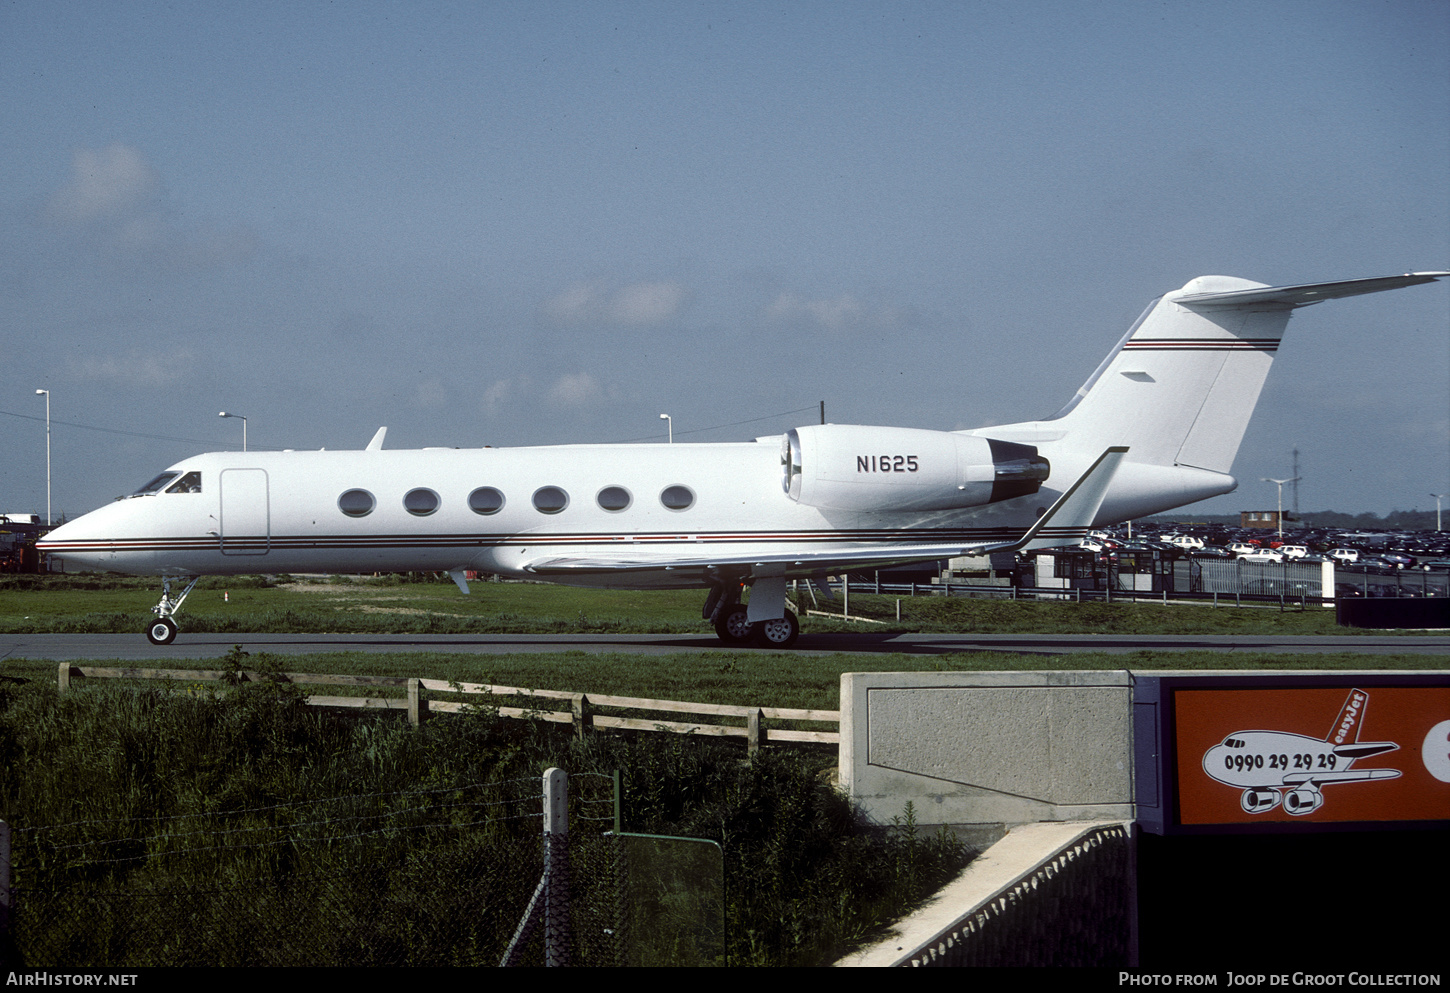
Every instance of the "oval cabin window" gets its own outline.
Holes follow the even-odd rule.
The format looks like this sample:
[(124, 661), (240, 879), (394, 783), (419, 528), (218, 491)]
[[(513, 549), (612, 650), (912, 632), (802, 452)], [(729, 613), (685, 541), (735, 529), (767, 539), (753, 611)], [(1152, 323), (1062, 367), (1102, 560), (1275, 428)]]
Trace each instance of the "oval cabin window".
[(471, 492), (468, 497), (468, 505), (473, 512), (482, 515), (492, 515), (501, 510), (504, 505), (504, 496), (501, 491), (493, 487), (481, 487)]
[(364, 517), (371, 513), (375, 506), (375, 499), (368, 491), (360, 489), (351, 489), (342, 494), (338, 501), (339, 509), (347, 516), (357, 518)]
[(668, 509), (675, 511), (682, 511), (691, 507), (695, 500), (695, 495), (691, 489), (683, 485), (676, 484), (669, 487), (662, 491), (660, 498), (662, 504)]
[(598, 505), (607, 511), (614, 512), (619, 512), (628, 508), (632, 502), (632, 498), (628, 490), (620, 486), (612, 485), (601, 490), (597, 496)]
[(437, 493), (429, 489), (423, 488), (418, 488), (410, 491), (404, 496), (403, 504), (407, 512), (415, 516), (429, 516), (438, 510), (441, 501)]
[(557, 514), (568, 506), (569, 499), (567, 493), (557, 486), (546, 486), (537, 490), (533, 495), (532, 502), (536, 509), (545, 514)]

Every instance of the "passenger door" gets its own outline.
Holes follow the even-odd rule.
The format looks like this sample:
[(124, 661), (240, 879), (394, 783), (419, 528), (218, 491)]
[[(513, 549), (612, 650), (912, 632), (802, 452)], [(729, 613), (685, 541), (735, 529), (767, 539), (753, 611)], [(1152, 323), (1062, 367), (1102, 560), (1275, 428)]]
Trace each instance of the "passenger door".
[(224, 469), (220, 475), (220, 551), (227, 555), (266, 555), (270, 547), (270, 521), (267, 473), (262, 469)]

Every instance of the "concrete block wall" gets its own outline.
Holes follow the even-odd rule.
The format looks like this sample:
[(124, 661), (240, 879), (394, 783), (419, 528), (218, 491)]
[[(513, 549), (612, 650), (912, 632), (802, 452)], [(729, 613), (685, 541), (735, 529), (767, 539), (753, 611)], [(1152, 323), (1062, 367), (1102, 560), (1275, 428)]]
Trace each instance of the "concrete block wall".
[(841, 675), (840, 781), (863, 811), (882, 824), (902, 814), (906, 801), (912, 801), (919, 824), (1022, 824), (1040, 821), (1132, 820), (1131, 676), (1126, 670), (1092, 671), (893, 673), (849, 673)]

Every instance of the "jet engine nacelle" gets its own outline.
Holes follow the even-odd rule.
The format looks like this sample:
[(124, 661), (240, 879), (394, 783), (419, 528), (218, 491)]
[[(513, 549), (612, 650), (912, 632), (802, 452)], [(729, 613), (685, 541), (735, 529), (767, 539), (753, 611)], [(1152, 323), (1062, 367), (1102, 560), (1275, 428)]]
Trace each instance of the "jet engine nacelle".
[(1050, 465), (1032, 446), (955, 433), (919, 429), (842, 425), (817, 425), (789, 430), (782, 443), (782, 484), (785, 492), (801, 504), (828, 509), (864, 511), (932, 511), (974, 507), (1037, 492), (1050, 473)]
[(1262, 813), (1273, 809), (1279, 805), (1281, 798), (1279, 791), (1274, 789), (1257, 789), (1251, 788), (1244, 791), (1241, 797), (1241, 806), (1244, 811), (1251, 814)]
[(1308, 814), (1318, 809), (1325, 802), (1322, 792), (1311, 787), (1302, 787), (1285, 793), (1283, 802), (1285, 811), (1296, 816)]

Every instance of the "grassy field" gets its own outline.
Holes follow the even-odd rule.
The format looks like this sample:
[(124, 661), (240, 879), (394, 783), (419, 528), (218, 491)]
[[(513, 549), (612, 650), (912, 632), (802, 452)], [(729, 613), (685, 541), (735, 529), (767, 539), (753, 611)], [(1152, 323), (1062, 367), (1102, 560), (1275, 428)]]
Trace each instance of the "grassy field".
[[(657, 654), (576, 652), (473, 654), (409, 651), (383, 654), (342, 652), (284, 656), (254, 653), (252, 665), (300, 673), (409, 676), (573, 692), (600, 693), (695, 702), (811, 709), (838, 709), (840, 676), (844, 672), (973, 671), (1084, 669), (1150, 669), (1417, 670), (1450, 668), (1450, 658), (1417, 654), (1370, 655), (1351, 653), (1298, 654), (1198, 651), (1144, 651), (1129, 653), (1075, 653), (1070, 656), (1000, 652), (945, 653), (940, 655), (763, 653), (726, 651)], [(55, 662), (14, 658), (4, 660), (0, 677), (55, 685)], [(161, 658), (154, 664), (175, 668), (200, 668), (198, 661), (170, 662)], [(402, 690), (354, 690), (355, 695), (402, 695)], [(128, 666), (136, 664), (94, 660), (80, 664)], [(327, 694), (348, 694), (347, 688), (329, 688)]]
[[(179, 618), (184, 632), (241, 633), (710, 633), (700, 614), (704, 591), (615, 591), (580, 589), (546, 584), (475, 582), (466, 597), (449, 581), (404, 582), (397, 579), (309, 581), (255, 577), (206, 578), (190, 595)], [(802, 631), (862, 630), (892, 632), (1257, 634), (1264, 635), (1351, 634), (1356, 630), (1336, 626), (1334, 611), (1320, 607), (1216, 608), (1203, 604), (1083, 603), (929, 596), (899, 598), (853, 593), (850, 599), (851, 615), (881, 622), (864, 623), (803, 614)], [(82, 632), (107, 633), (141, 631), (160, 595), (159, 580), (118, 577), (49, 577), (0, 578), (0, 633)], [(818, 604), (827, 613), (841, 611), (840, 599)]]
[[(472, 828), (459, 835), (413, 828), (435, 790), (482, 804), (493, 784), (559, 764), (584, 777), (629, 769), (627, 829), (719, 839), (726, 847), (732, 964), (824, 964), (954, 873), (971, 854), (950, 839), (866, 828), (830, 784), (833, 749), (769, 749), (761, 760), (746, 763), (741, 744), (650, 734), (569, 736), (566, 728), (477, 716), (438, 718), (411, 729), (397, 716), (300, 708), (298, 689), (273, 683), (218, 689), (95, 680), (75, 694), (56, 695), (54, 662), (9, 657), (0, 672), (0, 812), (21, 827), (18, 879), (53, 918), (23, 923), (26, 950), (37, 963), (476, 964), (498, 960), (497, 935), (512, 927), (516, 909), (462, 937), (449, 929), (484, 912), (484, 906), (435, 905), (427, 894), (453, 889), (472, 901), (490, 887), (528, 890), (535, 877), (516, 872), (479, 889), (483, 865), (516, 865), (528, 829)], [(934, 655), (766, 653), (728, 650), (650, 655), (572, 651), (499, 655), (419, 652), (244, 656), (236, 649), (229, 664), (256, 670), (406, 676), (728, 704), (837, 709), (841, 672), (1073, 669), (1444, 669), (1450, 659), (1423, 655), (1283, 654), (1205, 651), (1059, 655), (979, 652)], [(296, 582), (253, 577), (200, 584), (186, 604), (184, 631), (247, 632), (711, 632), (699, 617), (700, 593), (600, 592), (531, 584), (476, 583), (466, 598), (449, 582)], [(852, 595), (851, 614), (890, 618), (891, 624), (858, 626), (827, 618), (803, 617), (804, 630), (1138, 633), (1344, 634), (1329, 611), (905, 598), (897, 625), (894, 598)], [(96, 577), (0, 580), (0, 631), (139, 632), (159, 594), (155, 581)], [(199, 823), (254, 846), (202, 856), (171, 834)], [(236, 923), (260, 900), (290, 925), (263, 940)], [(132, 902), (138, 892), (203, 894), (184, 907)], [(114, 860), (59, 857), (69, 847), (119, 853)], [(357, 847), (336, 847), (327, 832), (357, 833)], [(298, 828), (322, 822), (317, 840)]]
[[(575, 740), (568, 728), (496, 718), (485, 710), (411, 728), (395, 714), (325, 711), (304, 707), (294, 687), (264, 682), (193, 694), (190, 687), (98, 685), (60, 696), (47, 686), (0, 681), (0, 815), (15, 828), (15, 884), (20, 895), (15, 955), (28, 967), (242, 965), (496, 965), (541, 872), (538, 776), (551, 765), (569, 770), (575, 964), (618, 965), (616, 859), (601, 832), (609, 824), (613, 770), (623, 770), (625, 830), (717, 840), (723, 848), (729, 962), (738, 965), (822, 965), (957, 873), (971, 853), (947, 834), (870, 828), (829, 783), (830, 755), (811, 749), (773, 749), (749, 762), (727, 743), (668, 735), (593, 735)], [(659, 964), (689, 964), (689, 949), (666, 947), (653, 959)], [(541, 964), (536, 934), (523, 962)]]

